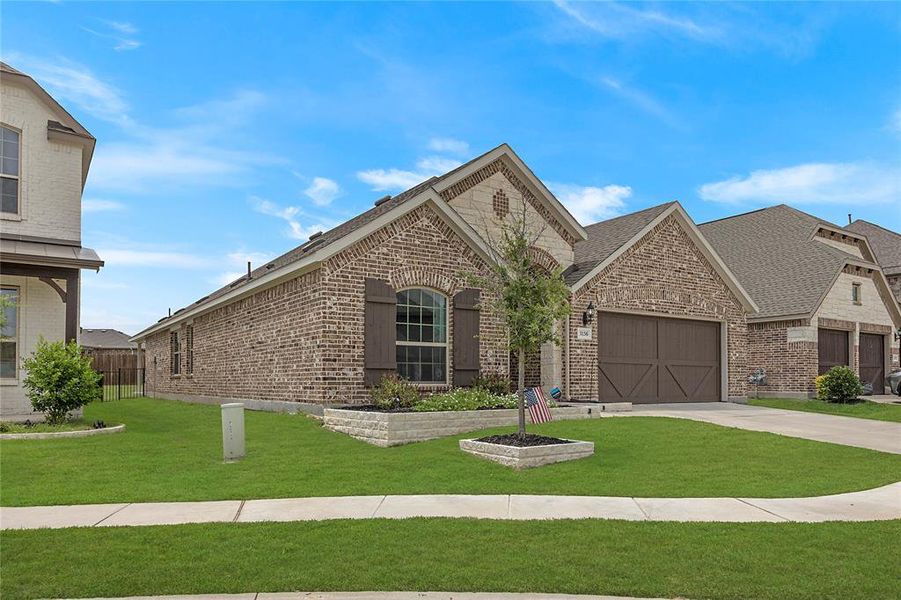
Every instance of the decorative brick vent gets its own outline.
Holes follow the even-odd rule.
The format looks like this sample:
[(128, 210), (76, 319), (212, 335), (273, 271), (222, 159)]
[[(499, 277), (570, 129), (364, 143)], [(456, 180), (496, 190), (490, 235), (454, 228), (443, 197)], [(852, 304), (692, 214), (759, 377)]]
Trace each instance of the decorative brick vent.
[(494, 211), (499, 218), (505, 218), (509, 213), (509, 205), (510, 207), (509, 199), (503, 190), (497, 190), (493, 196), (493, 207)]

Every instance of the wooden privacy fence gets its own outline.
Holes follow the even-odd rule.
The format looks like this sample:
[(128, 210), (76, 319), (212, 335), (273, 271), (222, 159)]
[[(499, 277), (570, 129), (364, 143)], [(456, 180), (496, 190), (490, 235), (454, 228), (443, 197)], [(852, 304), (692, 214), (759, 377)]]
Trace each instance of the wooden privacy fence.
[(137, 350), (129, 349), (105, 349), (83, 348), (83, 354), (87, 356), (91, 357), (94, 370), (98, 372), (111, 372), (120, 369), (137, 369), (143, 366), (139, 364), (139, 359)]

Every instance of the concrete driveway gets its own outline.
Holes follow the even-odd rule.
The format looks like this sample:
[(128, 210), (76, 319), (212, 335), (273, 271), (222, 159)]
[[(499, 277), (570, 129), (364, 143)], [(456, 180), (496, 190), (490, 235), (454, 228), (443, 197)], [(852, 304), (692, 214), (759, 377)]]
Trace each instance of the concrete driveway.
[(901, 454), (901, 423), (886, 422), (852, 417), (838, 416), (777, 409), (725, 402), (634, 405), (632, 412), (608, 413), (612, 416), (659, 416), (689, 419), (748, 430), (768, 432), (787, 436), (859, 447), (890, 453)]

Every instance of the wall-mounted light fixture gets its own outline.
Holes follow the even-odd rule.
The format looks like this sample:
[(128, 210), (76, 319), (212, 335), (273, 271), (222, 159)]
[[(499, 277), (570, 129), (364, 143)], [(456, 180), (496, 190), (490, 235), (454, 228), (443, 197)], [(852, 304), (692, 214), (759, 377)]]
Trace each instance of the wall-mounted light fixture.
[(896, 342), (900, 340), (901, 340), (901, 329), (897, 329), (894, 333), (894, 339)]
[(591, 300), (582, 316), (583, 325), (587, 326), (594, 320), (595, 310), (595, 306)]

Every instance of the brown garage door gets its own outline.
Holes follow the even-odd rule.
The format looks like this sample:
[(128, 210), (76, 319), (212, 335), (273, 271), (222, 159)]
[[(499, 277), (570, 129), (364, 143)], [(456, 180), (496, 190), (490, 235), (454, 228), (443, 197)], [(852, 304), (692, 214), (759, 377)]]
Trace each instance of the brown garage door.
[(720, 401), (720, 323), (713, 322), (608, 313), (601, 312), (598, 318), (599, 384), (599, 400), (608, 402), (629, 401), (636, 403)]
[(884, 391), (885, 364), (884, 359), (884, 343), (883, 336), (874, 334), (861, 333), (859, 342), (860, 348), (860, 378), (863, 383), (871, 383), (875, 394), (882, 394)]
[(818, 329), (818, 353), (819, 359), (818, 374), (822, 375), (835, 366), (849, 366), (849, 355), (848, 332), (838, 330)]

